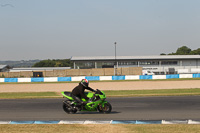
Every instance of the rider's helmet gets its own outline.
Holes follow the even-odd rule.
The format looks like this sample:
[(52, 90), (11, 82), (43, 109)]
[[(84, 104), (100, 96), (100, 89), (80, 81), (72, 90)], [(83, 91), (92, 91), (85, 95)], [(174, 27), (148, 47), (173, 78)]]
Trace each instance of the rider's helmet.
[(83, 87), (88, 87), (89, 85), (89, 81), (86, 79), (82, 79), (80, 83), (81, 83), (81, 85), (85, 86)]

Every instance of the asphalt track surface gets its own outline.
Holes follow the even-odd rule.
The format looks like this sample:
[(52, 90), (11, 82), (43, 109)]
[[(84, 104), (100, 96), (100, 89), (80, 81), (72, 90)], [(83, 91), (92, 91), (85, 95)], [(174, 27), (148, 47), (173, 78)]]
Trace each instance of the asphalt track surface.
[(181, 96), (177, 97), (139, 97), (117, 98), (106, 98), (112, 105), (113, 109), (110, 114), (101, 114), (97, 112), (79, 112), (75, 114), (67, 114), (63, 111), (62, 107), (62, 103), (63, 99), (21, 99), (13, 100), (15, 99), (0, 100), (0, 121), (19, 121), (42, 120), (46, 121), (49, 120), (76, 120), (74, 121), (83, 120), (186, 120), (184, 119), (200, 120), (200, 96)]

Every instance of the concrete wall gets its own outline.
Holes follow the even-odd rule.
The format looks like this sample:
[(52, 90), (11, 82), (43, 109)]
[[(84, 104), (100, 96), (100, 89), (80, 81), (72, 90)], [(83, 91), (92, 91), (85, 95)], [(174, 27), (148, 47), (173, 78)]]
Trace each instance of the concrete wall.
[(66, 77), (66, 70), (53, 70), (53, 73), (52, 77)]
[(129, 75), (142, 75), (142, 67), (129, 67)]
[(114, 68), (103, 68), (105, 73), (105, 77), (106, 76), (114, 75)]
[(67, 77), (72, 76), (78, 76), (79, 74), (80, 69), (70, 69), (66, 70), (66, 75)]
[[(33, 77), (33, 72), (42, 72), (44, 77), (65, 77), (82, 76), (107, 76), (120, 75), (141, 75), (142, 73), (142, 67), (131, 67), (127, 68), (115, 68), (115, 70), (114, 72), (114, 68), (107, 68), (89, 69), (71, 69), (61, 70), (57, 70), (49, 71), (51, 70), (45, 71), (31, 71), (13, 72), (0, 72), (0, 77), (10, 78), (23, 77)], [(115, 72), (115, 74), (113, 73)]]
[(79, 76), (92, 76), (91, 71), (93, 69), (80, 69), (79, 74)]
[[(46, 77), (52, 77), (52, 75), (54, 75), (54, 71), (44, 71), (46, 72), (42, 74)], [(55, 76), (53, 76), (53, 77), (54, 77)]]
[(33, 72), (29, 71), (25, 71), (25, 73), (23, 70), (21, 73), (20, 71), (20, 76), (23, 77), (32, 77), (33, 76)]
[(8, 77), (8, 72), (0, 72), (0, 77), (5, 78), (3, 77)]
[(20, 72), (15, 72), (13, 73), (8, 73), (9, 77), (20, 77)]
[(105, 73), (104, 69), (99, 68), (97, 69), (92, 69), (92, 76), (104, 76), (105, 74)]
[(130, 71), (129, 68), (121, 68), (122, 75), (129, 75)]

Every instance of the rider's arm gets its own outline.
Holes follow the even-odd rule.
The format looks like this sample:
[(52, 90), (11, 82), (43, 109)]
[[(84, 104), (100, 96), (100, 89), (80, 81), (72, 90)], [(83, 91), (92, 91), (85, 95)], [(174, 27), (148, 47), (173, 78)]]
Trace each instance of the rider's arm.
[(97, 92), (95, 90), (89, 87), (85, 89), (89, 90), (93, 92)]

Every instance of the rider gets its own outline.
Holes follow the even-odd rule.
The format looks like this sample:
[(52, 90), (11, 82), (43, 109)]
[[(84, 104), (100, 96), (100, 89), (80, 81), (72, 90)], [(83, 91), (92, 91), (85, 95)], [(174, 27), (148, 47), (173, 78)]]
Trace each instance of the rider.
[(87, 100), (87, 101), (90, 100), (88, 101), (92, 100), (88, 98), (84, 93), (85, 89), (89, 90), (93, 92), (95, 92), (95, 90), (89, 87), (89, 81), (86, 79), (82, 79), (78, 86), (75, 87), (72, 91), (71, 95), (73, 99), (77, 102), (77, 106), (81, 106), (85, 104), (87, 104), (80, 99), (83, 98)]

